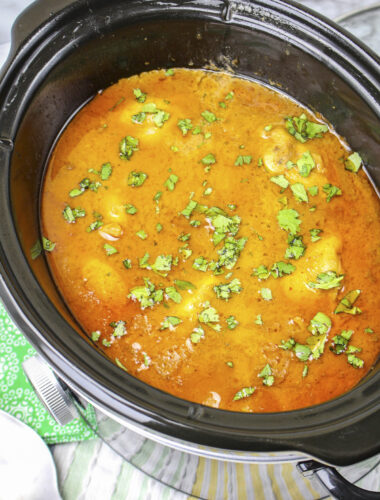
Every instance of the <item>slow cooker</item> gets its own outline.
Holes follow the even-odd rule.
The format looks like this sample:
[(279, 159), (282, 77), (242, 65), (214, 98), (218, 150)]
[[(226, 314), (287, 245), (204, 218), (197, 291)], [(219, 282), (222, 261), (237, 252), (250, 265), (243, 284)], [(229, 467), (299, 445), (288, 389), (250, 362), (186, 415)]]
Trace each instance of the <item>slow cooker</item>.
[[(149, 386), (121, 370), (110, 361), (92, 344), (69, 311), (55, 286), (44, 258), (31, 259), (30, 249), (40, 236), (39, 219), (40, 193), (46, 163), (57, 137), (74, 114), (99, 91), (122, 78), (147, 70), (175, 67), (219, 69), (272, 86), (286, 93), (308, 107), (319, 111), (365, 160), (367, 174), (376, 190), (380, 185), (380, 83), (379, 60), (369, 49), (336, 25), (291, 1), (167, 0), (57, 0), (53, 3), (38, 0), (22, 13), (13, 26), (11, 52), (1, 75), (0, 90), (0, 295), (15, 322), (64, 385), (127, 427), (153, 439), (188, 452), (221, 459), (248, 462), (304, 459), (299, 468), (330, 476), (331, 488), (348, 487), (332, 468), (304, 458), (314, 457), (324, 464), (349, 465), (374, 455), (380, 451), (380, 363), (351, 391), (327, 403), (290, 412), (263, 414), (248, 414), (214, 409), (180, 399)], [(364, 496), (357, 488), (339, 498), (380, 498), (375, 492)]]

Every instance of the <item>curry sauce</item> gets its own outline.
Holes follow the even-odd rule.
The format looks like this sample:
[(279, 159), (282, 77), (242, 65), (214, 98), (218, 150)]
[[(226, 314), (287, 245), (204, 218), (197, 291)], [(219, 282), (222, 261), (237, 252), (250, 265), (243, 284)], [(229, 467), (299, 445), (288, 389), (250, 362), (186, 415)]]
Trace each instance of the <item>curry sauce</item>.
[(324, 402), (349, 390), (370, 370), (378, 357), (380, 324), (380, 245), (379, 202), (362, 168), (362, 161), (324, 120), (284, 95), (259, 84), (225, 74), (195, 70), (175, 69), (145, 73), (120, 81), (99, 94), (76, 115), (61, 136), (52, 155), (45, 178), (42, 201), (42, 241), (55, 281), (72, 312), (92, 340), (124, 370), (153, 386), (190, 401), (229, 410), (255, 412), (287, 411)]

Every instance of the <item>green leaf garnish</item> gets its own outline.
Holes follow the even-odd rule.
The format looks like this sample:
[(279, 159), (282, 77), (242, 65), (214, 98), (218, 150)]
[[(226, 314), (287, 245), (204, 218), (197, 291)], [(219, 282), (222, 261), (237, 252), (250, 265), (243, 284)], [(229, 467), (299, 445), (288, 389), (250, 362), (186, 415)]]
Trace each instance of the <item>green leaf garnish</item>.
[(272, 176), (270, 179), (270, 181), (281, 187), (282, 189), (286, 189), (289, 185), (289, 181), (287, 180), (283, 174), (276, 176)]
[(323, 187), (323, 191), (325, 192), (327, 196), (326, 201), (329, 202), (333, 197), (342, 195), (342, 192), (340, 188), (332, 185), (330, 184), (325, 184)]
[(226, 320), (228, 328), (232, 330), (236, 328), (237, 327), (239, 323), (235, 318), (235, 317), (231, 315)]
[(171, 68), (167, 69), (165, 72), (165, 76), (174, 76), (174, 74), (175, 74), (173, 69)]
[(248, 155), (239, 155), (236, 159), (234, 165), (237, 166), (249, 165), (250, 164), (252, 160), (252, 156)]
[(215, 114), (207, 110), (201, 113), (201, 115), (208, 123), (213, 123), (217, 119), (215, 115)]
[(136, 234), (140, 239), (145, 240), (148, 236), (146, 232), (144, 232), (146, 231), (142, 229), (138, 231), (137, 230)]
[(315, 162), (312, 156), (308, 150), (307, 152), (303, 153), (301, 158), (296, 162), (299, 170), (300, 175), (304, 177), (308, 177), (310, 175), (311, 171), (311, 170), (315, 168)]
[(178, 326), (182, 321), (181, 319), (175, 316), (167, 316), (161, 324), (160, 330), (168, 329), (173, 330), (174, 330), (174, 327)]
[(312, 186), (308, 188), (308, 190), (311, 196), (315, 196), (317, 195), (319, 190), (318, 186), (314, 185), (316, 186)]
[(217, 331), (221, 330), (220, 329), (220, 325), (216, 323), (220, 322), (219, 321), (219, 315), (216, 309), (213, 307), (207, 302), (204, 309), (198, 314), (198, 318), (200, 322), (206, 324)]
[(125, 321), (120, 321), (122, 320), (115, 322), (113, 322), (109, 325), (114, 328), (113, 334), (111, 334), (115, 337), (119, 337), (123, 336), (127, 334), (126, 325)]
[[(154, 263), (151, 267), (153, 271), (161, 273), (162, 272), (168, 272), (171, 270), (172, 262), (172, 255), (159, 255), (156, 259)], [(163, 275), (166, 276), (166, 274)]]
[(240, 280), (236, 278), (229, 283), (222, 283), (213, 287), (213, 289), (217, 297), (225, 300), (228, 301), (233, 293), (237, 294), (241, 292), (242, 289)]
[(188, 281), (180, 280), (174, 280), (174, 284), (181, 290), (186, 290), (195, 289), (196, 287), (194, 284)]
[(311, 349), (308, 346), (297, 343), (296, 342), (293, 349), (297, 358), (304, 362), (307, 361), (312, 353)]
[(146, 113), (144, 112), (139, 112), (139, 113), (132, 115), (132, 122), (134, 123), (141, 124), (145, 121), (146, 117)]
[(337, 314), (342, 313), (347, 313), (352, 315), (361, 314), (361, 309), (353, 305), (359, 296), (362, 291), (358, 289), (354, 290), (348, 292), (341, 300), (333, 313)]
[(314, 242), (315, 242), (321, 239), (322, 238), (318, 235), (322, 232), (324, 232), (320, 229), (314, 228), (309, 230), (310, 234), (311, 241)]
[(101, 333), (98, 329), (97, 331), (94, 331), (91, 333), (91, 337), (92, 341), (97, 342), (99, 339), (101, 335)]
[(179, 293), (174, 286), (170, 286), (165, 288), (165, 292), (168, 297), (176, 303), (180, 303), (182, 301), (182, 297)]
[(342, 353), (346, 352), (348, 345), (349, 342), (354, 331), (350, 330), (343, 330), (340, 334), (333, 337), (332, 339), (332, 343), (329, 348), (333, 352), (338, 355), (342, 354)]
[(357, 173), (363, 163), (362, 159), (358, 153), (354, 152), (346, 159), (344, 163), (345, 165), (345, 169), (355, 173)]
[(317, 138), (322, 138), (324, 133), (328, 132), (328, 126), (326, 125), (308, 121), (307, 116), (303, 113), (298, 117), (289, 117), (285, 118), (286, 123), (286, 127), (289, 133), (295, 137), (299, 141), (303, 143), (310, 139)]
[(328, 316), (321, 312), (318, 312), (311, 320), (308, 329), (312, 334), (313, 335), (320, 335), (329, 333), (330, 330), (332, 325), (331, 319)]
[(132, 187), (140, 187), (144, 183), (148, 176), (146, 173), (142, 172), (131, 171), (129, 174), (128, 179), (128, 185)]
[(340, 282), (344, 279), (344, 275), (339, 275), (334, 271), (326, 271), (328, 272), (318, 274), (316, 282), (310, 282), (306, 285), (311, 288), (321, 289), (326, 290), (338, 287), (340, 286)]
[(258, 314), (256, 317), (255, 324), (259, 325), (263, 325), (263, 322), (261, 314)]
[(149, 253), (145, 253), (143, 257), (139, 259), (139, 267), (142, 268), (149, 268), (149, 260), (150, 256)]
[(353, 354), (348, 354), (347, 356), (347, 360), (349, 364), (350, 364), (355, 368), (363, 368), (364, 364), (364, 361)]
[(127, 297), (140, 302), (140, 306), (143, 310), (147, 307), (152, 307), (163, 300), (163, 290), (159, 289), (156, 290), (155, 285), (148, 280), (150, 279), (144, 278), (145, 286), (139, 286), (132, 289), (131, 288), (129, 296)]
[(108, 180), (112, 173), (112, 167), (110, 163), (108, 162), (101, 166), (100, 172), (100, 176), (103, 181), (106, 180)]
[(139, 150), (139, 141), (138, 139), (131, 136), (125, 136), (121, 141), (119, 146), (120, 154), (120, 158), (127, 160), (130, 160), (134, 152)]
[(238, 391), (235, 395), (233, 399), (235, 401), (245, 398), (246, 398), (252, 395), (256, 389), (257, 388), (253, 387), (249, 386), (251, 387), (245, 387)]
[(34, 261), (42, 252), (42, 246), (40, 240), (37, 240), (33, 246), (31, 248), (31, 257)]
[(188, 135), (187, 134), (193, 127), (191, 119), (185, 118), (186, 119), (182, 119), (178, 120), (177, 125), (181, 131), (183, 135), (184, 136)]
[(189, 218), (194, 209), (196, 208), (198, 204), (196, 201), (192, 200), (191, 199), (185, 208), (185, 209), (181, 211), (181, 214), (188, 218)]
[(126, 269), (130, 269), (132, 268), (132, 264), (131, 259), (125, 259), (124, 261), (123, 259), (123, 264)]
[(156, 226), (156, 231), (159, 233), (162, 231), (163, 227), (161, 223), (157, 223)]
[(216, 161), (215, 157), (211, 152), (204, 157), (203, 156), (202, 160), (201, 160), (204, 165), (211, 165), (216, 163)]
[(200, 326), (196, 326), (193, 331), (190, 335), (190, 339), (192, 343), (196, 344), (199, 343), (202, 338), (204, 338), (204, 333), (205, 335), (204, 329)]
[(263, 378), (263, 385), (270, 386), (272, 386), (274, 382), (274, 377), (272, 373), (272, 370), (269, 364), (266, 364), (264, 368), (262, 370), (258, 375), (258, 377)]
[(54, 249), (56, 245), (56, 243), (54, 243), (48, 239), (46, 237), (42, 236), (42, 246), (44, 250), (48, 252), (52, 252)]
[(137, 101), (141, 103), (144, 103), (146, 99), (147, 94), (142, 92), (139, 88), (135, 88), (137, 89), (133, 89), (133, 93)]
[(305, 188), (303, 184), (301, 183), (296, 183), (292, 185), (291, 186), (291, 190), (293, 194), (297, 201), (302, 202), (308, 202), (308, 196)]
[(118, 253), (118, 250), (110, 244), (106, 243), (103, 247), (105, 249), (107, 257), (108, 256), (110, 256), (114, 254)]
[(98, 229), (103, 226), (103, 222), (100, 220), (95, 220), (86, 228), (86, 232), (91, 232)]
[(288, 259), (294, 259), (298, 260), (304, 254), (306, 247), (303, 242), (302, 238), (304, 237), (300, 236), (293, 236), (291, 233), (288, 237), (288, 246), (285, 253), (285, 258)]
[(76, 220), (76, 218), (80, 218), (85, 216), (86, 214), (85, 210), (78, 207), (79, 208), (74, 208), (72, 209), (68, 204), (63, 211), (63, 216), (66, 221), (70, 223), (74, 223)]
[(173, 191), (177, 182), (178, 182), (179, 178), (178, 176), (174, 174), (170, 174), (169, 178), (165, 181), (164, 185), (169, 191)]
[(293, 350), (294, 347), (296, 343), (294, 339), (292, 338), (287, 339), (289, 340), (281, 340), (281, 345), (277, 346), (280, 348), (284, 350)]
[(261, 296), (264, 300), (269, 301), (273, 299), (271, 289), (267, 288), (261, 288), (260, 292)]
[(138, 210), (134, 205), (130, 204), (127, 204), (123, 207), (125, 207), (125, 212), (128, 214), (132, 215), (136, 214)]
[(197, 270), (204, 272), (207, 271), (208, 267), (208, 261), (203, 257), (197, 257), (194, 261), (192, 267)]
[(301, 221), (298, 219), (299, 215), (297, 211), (293, 209), (283, 209), (278, 212), (277, 217), (278, 222), (281, 228), (287, 231), (294, 236), (298, 232)]

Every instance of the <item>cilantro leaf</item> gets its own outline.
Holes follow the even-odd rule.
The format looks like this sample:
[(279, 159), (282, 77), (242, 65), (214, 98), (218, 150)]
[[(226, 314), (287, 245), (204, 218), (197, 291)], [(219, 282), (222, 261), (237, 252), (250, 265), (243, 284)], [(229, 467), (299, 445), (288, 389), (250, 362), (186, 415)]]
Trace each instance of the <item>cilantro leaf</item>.
[(283, 229), (294, 235), (298, 232), (301, 221), (298, 219), (299, 215), (297, 211), (293, 209), (283, 209), (278, 212), (277, 219), (280, 226)]
[(156, 259), (154, 263), (151, 267), (153, 271), (158, 272), (168, 272), (171, 270), (172, 262), (172, 255), (159, 255)]
[(258, 314), (256, 317), (255, 324), (259, 325), (263, 325), (263, 322), (261, 314)]
[(347, 359), (348, 363), (352, 365), (355, 368), (363, 368), (364, 365), (364, 361), (353, 354), (348, 354)]
[(193, 127), (191, 119), (185, 118), (186, 119), (182, 119), (178, 120), (177, 125), (181, 131), (184, 137), (185, 136), (186, 136), (189, 130), (191, 130)]
[(213, 123), (217, 119), (215, 115), (215, 114), (207, 110), (201, 113), (201, 115), (208, 123)]
[(185, 208), (185, 209), (181, 211), (181, 214), (188, 218), (189, 218), (194, 209), (196, 208), (198, 204), (196, 201), (192, 200), (191, 199)]
[(147, 94), (142, 92), (139, 88), (135, 88), (137, 89), (133, 89), (133, 93), (137, 101), (141, 103), (144, 103), (146, 99)]
[(289, 117), (285, 118), (286, 123), (286, 127), (289, 133), (295, 137), (299, 141), (303, 143), (310, 139), (323, 137), (323, 134), (328, 131), (328, 126), (326, 125), (313, 122), (307, 120), (307, 116), (303, 113), (298, 117)]
[(311, 350), (308, 346), (297, 343), (296, 342), (293, 349), (297, 358), (304, 362), (308, 360), (311, 354)]
[(320, 335), (329, 333), (330, 330), (332, 325), (331, 319), (328, 316), (321, 312), (318, 312), (311, 320), (308, 329), (312, 334), (313, 335)]
[(250, 164), (252, 160), (252, 156), (248, 155), (239, 155), (235, 161), (234, 165), (237, 166), (249, 165)]
[(118, 250), (110, 244), (106, 243), (103, 248), (105, 249), (107, 257), (108, 256), (110, 256), (114, 254), (118, 253)]
[(326, 290), (341, 286), (340, 283), (343, 279), (345, 275), (339, 275), (334, 271), (326, 271), (328, 272), (318, 274), (316, 282), (310, 282), (306, 284), (311, 288), (321, 289)]
[(303, 153), (301, 158), (296, 162), (299, 170), (300, 175), (304, 177), (308, 177), (310, 175), (311, 171), (311, 170), (315, 168), (315, 162), (310, 152), (308, 151), (304, 153)]
[(232, 330), (236, 328), (237, 327), (239, 323), (235, 318), (235, 317), (231, 315), (226, 320), (228, 328)]
[(132, 264), (131, 259), (125, 259), (124, 261), (123, 259), (123, 264), (126, 269), (130, 269), (132, 268)]
[(136, 214), (138, 210), (137, 209), (134, 205), (130, 204), (126, 204), (124, 207), (126, 213), (132, 215)]
[(146, 113), (144, 112), (139, 112), (139, 113), (132, 115), (132, 122), (134, 123), (141, 124), (145, 121), (146, 117)]
[(293, 236), (291, 233), (288, 237), (288, 246), (285, 253), (285, 258), (288, 259), (294, 259), (298, 260), (304, 254), (306, 247), (303, 242), (302, 238), (304, 237), (300, 236)]
[(329, 202), (333, 197), (342, 195), (342, 192), (340, 188), (332, 185), (330, 184), (325, 184), (323, 187), (323, 191), (325, 192), (327, 196), (326, 201)]
[(297, 201), (301, 202), (305, 202), (308, 203), (308, 196), (304, 186), (302, 183), (296, 183), (292, 185), (291, 186), (291, 190), (293, 194)]
[(101, 166), (100, 175), (101, 178), (104, 182), (104, 180), (108, 180), (112, 173), (112, 167), (110, 163), (108, 162)]
[(250, 387), (245, 387), (239, 390), (235, 395), (233, 399), (235, 401), (245, 398), (246, 398), (252, 395), (256, 389), (257, 388), (253, 387), (249, 386)]
[(139, 150), (139, 141), (138, 139), (131, 136), (125, 136), (121, 141), (119, 146), (120, 154), (120, 158), (127, 160), (130, 160), (134, 152)]
[(140, 187), (144, 183), (148, 176), (146, 173), (142, 172), (131, 171), (129, 174), (128, 179), (128, 185), (132, 187)]
[(198, 318), (200, 322), (206, 324), (214, 329), (218, 331), (220, 330), (220, 325), (215, 323), (219, 323), (219, 315), (216, 309), (213, 307), (208, 303), (206, 303), (204, 309), (198, 314)]
[(345, 169), (350, 171), (354, 173), (358, 172), (363, 163), (362, 159), (358, 153), (354, 152), (349, 156), (348, 157), (344, 163), (345, 165)]
[(204, 329), (200, 326), (196, 326), (198, 327), (195, 327), (190, 335), (190, 338), (191, 342), (195, 344), (199, 343), (202, 338), (204, 338), (205, 334)]
[(312, 243), (313, 242), (315, 242), (321, 239), (322, 238), (318, 235), (322, 232), (324, 232), (320, 229), (314, 228), (309, 230)]
[(181, 290), (186, 290), (195, 289), (196, 287), (194, 284), (188, 281), (180, 280), (174, 280), (174, 284)]
[(260, 292), (261, 296), (264, 300), (269, 301), (273, 299), (271, 289), (267, 288), (261, 288)]
[(211, 165), (216, 163), (216, 161), (215, 157), (211, 152), (204, 157), (203, 156), (202, 160), (201, 160), (204, 165)]
[(170, 174), (169, 178), (165, 181), (164, 185), (169, 191), (173, 191), (177, 182), (178, 182), (179, 178), (178, 176), (174, 174)]
[(119, 337), (123, 336), (127, 334), (126, 324), (125, 321), (119, 320), (121, 321), (113, 322), (109, 325), (112, 326), (114, 328), (113, 333), (112, 335), (115, 337)]
[(31, 257), (34, 261), (42, 252), (42, 246), (40, 240), (37, 240), (33, 246), (31, 248)]
[(282, 173), (281, 175), (276, 176), (272, 176), (270, 179), (270, 181), (274, 183), (284, 189), (285, 189), (289, 186), (289, 182)]
[(145, 309), (147, 307), (152, 307), (163, 300), (163, 291), (159, 289), (157, 290), (155, 289), (155, 285), (146, 278), (144, 278), (145, 286), (140, 286), (132, 288), (127, 298), (131, 298), (133, 300), (137, 300), (140, 304), (141, 309)]
[(169, 298), (178, 304), (179, 303), (182, 301), (182, 297), (179, 292), (178, 292), (174, 286), (170, 286), (165, 288), (165, 292), (168, 297)]
[(274, 263), (271, 269), (271, 273), (274, 278), (278, 278), (292, 273), (297, 269), (290, 263), (288, 263), (281, 261)]
[(54, 249), (56, 245), (56, 243), (54, 243), (48, 239), (46, 237), (42, 236), (42, 246), (44, 250), (48, 252), (52, 252)]
[(272, 386), (274, 382), (274, 377), (272, 373), (272, 370), (269, 364), (266, 364), (264, 368), (262, 370), (258, 375), (258, 377), (263, 378), (263, 385), (270, 386)]
[(308, 190), (311, 196), (315, 196), (317, 195), (319, 190), (318, 186), (315, 185), (310, 187), (309, 186)]
[(160, 330), (168, 329), (173, 330), (174, 330), (174, 327), (178, 326), (182, 321), (181, 319), (175, 316), (167, 316), (161, 324)]
[(145, 240), (148, 236), (146, 232), (144, 232), (146, 231), (142, 229), (138, 231), (137, 230), (136, 234), (140, 239)]
[(242, 290), (241, 283), (239, 279), (235, 278), (229, 283), (222, 283), (213, 287), (213, 289), (217, 297), (223, 299), (227, 301), (231, 298), (232, 293), (239, 294)]
[(352, 315), (361, 314), (362, 310), (358, 307), (353, 305), (359, 296), (360, 296), (361, 290), (357, 289), (358, 290), (353, 290), (348, 292), (341, 300), (333, 313), (337, 314), (342, 313), (347, 313)]
[(208, 268), (208, 262), (205, 258), (201, 256), (202, 257), (198, 257), (194, 260), (193, 265), (192, 267), (197, 270), (204, 272), (206, 272)]

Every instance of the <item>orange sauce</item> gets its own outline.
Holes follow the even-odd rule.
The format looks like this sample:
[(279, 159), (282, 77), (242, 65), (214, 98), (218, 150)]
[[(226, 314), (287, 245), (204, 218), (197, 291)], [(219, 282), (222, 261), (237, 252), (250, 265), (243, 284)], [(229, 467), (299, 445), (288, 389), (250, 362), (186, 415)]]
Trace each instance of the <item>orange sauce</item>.
[[(345, 170), (345, 161), (353, 153), (331, 127), (302, 143), (288, 131), (286, 117), (298, 117), (304, 112), (311, 123), (323, 124), (321, 119), (285, 96), (263, 86), (224, 74), (176, 68), (172, 75), (156, 70), (123, 80), (100, 93), (75, 116), (58, 141), (46, 174), (42, 203), (42, 234), (56, 245), (47, 254), (55, 281), (75, 317), (106, 354), (131, 374), (156, 387), (184, 399), (230, 410), (254, 412), (286, 411), (321, 403), (348, 391), (369, 371), (380, 351), (380, 264), (379, 202), (362, 169), (357, 173)], [(293, 233), (305, 248), (299, 259), (285, 257), (290, 230), (279, 224), (278, 214), (284, 210), (296, 210), (299, 223)], [(352, 307), (360, 308), (362, 314), (334, 313), (339, 301), (351, 290), (362, 291)], [(120, 155), (120, 143), (127, 135), (139, 141), (128, 160)], [(332, 322), (321, 332), (308, 329), (311, 319), (320, 312)], [(336, 355), (336, 338), (345, 329), (353, 332), (342, 353)], [(231, 269), (219, 264), (227, 240), (233, 245)], [(326, 273), (337, 285), (327, 289), (314, 288), (310, 283), (321, 283)], [(314, 165), (308, 175), (300, 175), (303, 159), (311, 157)], [(274, 277), (277, 262), (285, 263), (290, 274)], [(204, 257), (208, 270), (193, 269), (194, 259)], [(327, 201), (327, 184), (338, 187), (342, 191)], [(181, 214), (191, 200), (197, 204), (189, 217)], [(141, 293), (154, 302), (153, 307), (141, 307)], [(84, 209), (84, 217), (76, 216), (67, 207)], [(145, 173), (134, 178), (141, 186), (132, 186), (131, 172)], [(212, 262), (218, 262), (222, 274), (215, 274)], [(259, 266), (266, 266), (269, 272), (258, 275)], [(349, 357), (353, 345), (361, 349)], [(289, 349), (280, 348), (290, 339)], [(240, 252), (235, 249), (239, 239)]]

